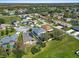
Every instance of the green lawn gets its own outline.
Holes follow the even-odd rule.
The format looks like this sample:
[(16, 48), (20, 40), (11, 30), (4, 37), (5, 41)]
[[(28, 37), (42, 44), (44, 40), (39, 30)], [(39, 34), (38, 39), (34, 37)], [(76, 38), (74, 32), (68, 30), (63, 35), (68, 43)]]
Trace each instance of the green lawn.
[(0, 18), (4, 19), (5, 23), (9, 23), (13, 20), (21, 20), (20, 17), (16, 16), (0, 16)]
[(78, 57), (75, 53), (75, 51), (79, 49), (79, 41), (78, 40), (71, 37), (67, 35), (66, 35), (62, 37), (64, 39), (60, 41), (55, 41), (57, 40), (50, 41), (48, 42), (46, 47), (42, 49), (42, 50), (34, 55), (30, 54), (32, 55), (28, 56), (27, 57), (42, 58), (72, 58), (73, 56), (73, 58), (77, 57), (78, 59), (79, 55)]

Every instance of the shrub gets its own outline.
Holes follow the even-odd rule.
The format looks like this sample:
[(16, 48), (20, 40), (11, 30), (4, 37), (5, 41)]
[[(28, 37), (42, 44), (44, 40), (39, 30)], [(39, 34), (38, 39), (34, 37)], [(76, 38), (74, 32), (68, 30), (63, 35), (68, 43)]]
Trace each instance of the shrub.
[(32, 47), (31, 50), (32, 54), (34, 54), (40, 51), (40, 48), (36, 48), (36, 46)]

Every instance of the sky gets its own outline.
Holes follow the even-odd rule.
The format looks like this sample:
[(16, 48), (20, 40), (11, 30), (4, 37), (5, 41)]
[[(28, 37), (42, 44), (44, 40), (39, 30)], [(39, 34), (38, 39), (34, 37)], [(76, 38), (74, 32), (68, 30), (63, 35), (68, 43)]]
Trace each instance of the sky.
[(79, 0), (0, 0), (0, 3), (79, 3)]

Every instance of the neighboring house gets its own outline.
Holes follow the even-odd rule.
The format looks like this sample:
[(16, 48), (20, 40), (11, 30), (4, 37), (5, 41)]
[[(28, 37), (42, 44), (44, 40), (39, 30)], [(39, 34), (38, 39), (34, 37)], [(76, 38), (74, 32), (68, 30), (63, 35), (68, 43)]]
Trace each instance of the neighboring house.
[(47, 32), (42, 28), (32, 28), (32, 34), (33, 34), (40, 37), (41, 35), (42, 34)]
[(25, 22), (31, 19), (30, 17), (27, 17), (23, 18), (23, 21)]
[(17, 30), (15, 31), (21, 32), (25, 32), (25, 34), (28, 29), (29, 31), (29, 27), (19, 26), (21, 27), (15, 27), (13, 28)]
[(14, 21), (13, 20), (12, 25), (17, 26), (19, 26), (17, 25), (21, 22), (17, 21)]
[(72, 18), (64, 18), (63, 20), (67, 22), (72, 20)]
[(0, 25), (0, 29), (4, 30), (5, 28), (6, 30), (6, 26), (2, 24)]
[(33, 26), (38, 22), (34, 20), (35, 21), (29, 20), (25, 21), (23, 21), (22, 24), (26, 24), (32, 26)]
[(71, 23), (72, 25), (77, 26), (79, 25), (79, 21), (77, 20), (72, 20)]
[(61, 29), (64, 27), (62, 26), (57, 26), (54, 28)]
[(7, 13), (10, 11), (7, 9), (2, 10)]
[(46, 30), (47, 31), (52, 31), (53, 30), (49, 24), (46, 24), (42, 25), (42, 28)]
[(11, 36), (7, 36), (5, 37), (0, 40), (0, 45), (4, 47), (5, 49), (7, 46), (7, 44), (10, 44), (11, 48), (17, 40), (20, 33), (21, 32), (16, 32), (15, 34)]
[(57, 17), (58, 15), (58, 13), (54, 13), (53, 17)]
[(19, 15), (20, 18), (25, 19), (29, 16), (26, 15)]
[(2, 10), (6, 13), (8, 13), (8, 15), (14, 15), (15, 14), (15, 10), (11, 10), (6, 9)]
[(55, 23), (60, 25), (63, 26), (68, 27), (72, 27), (72, 25), (61, 21), (54, 21)]
[(33, 19), (28, 15), (19, 15), (19, 16), (23, 21), (24, 22), (29, 21), (27, 20)]
[(19, 13), (23, 14), (24, 12), (24, 15), (27, 10), (26, 8), (24, 9), (19, 9), (18, 12)]
[(9, 15), (14, 15), (15, 14), (15, 10), (11, 11), (9, 11)]
[(62, 13), (56, 13), (52, 16), (58, 19), (62, 19), (64, 14)]
[(57, 16), (57, 19), (62, 19), (64, 17), (62, 16)]
[(79, 26), (75, 26), (71, 28), (74, 29), (72, 30), (79, 31)]

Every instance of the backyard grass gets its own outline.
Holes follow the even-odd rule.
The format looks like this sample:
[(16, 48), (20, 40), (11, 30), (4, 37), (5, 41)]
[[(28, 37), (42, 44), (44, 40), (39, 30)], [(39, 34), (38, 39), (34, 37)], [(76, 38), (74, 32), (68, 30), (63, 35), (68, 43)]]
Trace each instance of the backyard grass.
[(14, 20), (21, 20), (20, 17), (16, 16), (1, 16), (0, 18), (4, 19), (5, 23), (9, 23)]
[(28, 56), (27, 57), (40, 58), (78, 58), (79, 56), (78, 57), (75, 53), (75, 51), (79, 49), (79, 40), (76, 39), (67, 35), (65, 35), (62, 37), (63, 39), (59, 41), (54, 40), (47, 42), (47, 46), (44, 48), (42, 48), (42, 50), (34, 55), (30, 54), (32, 55)]

